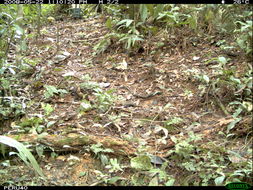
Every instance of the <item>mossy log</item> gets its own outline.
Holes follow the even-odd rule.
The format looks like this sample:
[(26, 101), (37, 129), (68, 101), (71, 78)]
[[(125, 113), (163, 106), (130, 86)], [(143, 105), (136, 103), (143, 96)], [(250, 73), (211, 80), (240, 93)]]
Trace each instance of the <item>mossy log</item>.
[(28, 134), (12, 135), (8, 135), (8, 136), (17, 140), (20, 142), (27, 142), (33, 145), (42, 144), (47, 146), (51, 148), (56, 151), (62, 152), (75, 151), (82, 151), (84, 146), (88, 146), (94, 144), (100, 143), (102, 144), (104, 148), (109, 148), (113, 150), (114, 151), (112, 154), (129, 156), (127, 155), (133, 155), (136, 151), (135, 147), (128, 142), (114, 137), (108, 137), (110, 136), (105, 137), (97, 136), (86, 134), (85, 135), (81, 134), (74, 133), (70, 133), (65, 136), (57, 135), (49, 135), (51, 134), (43, 135), (34, 135)]

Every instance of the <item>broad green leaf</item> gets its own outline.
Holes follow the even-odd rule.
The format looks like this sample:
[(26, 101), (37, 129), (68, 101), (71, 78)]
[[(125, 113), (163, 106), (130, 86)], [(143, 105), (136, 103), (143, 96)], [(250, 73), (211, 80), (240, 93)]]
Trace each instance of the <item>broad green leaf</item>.
[[(31, 153), (24, 145), (17, 141), (9, 137), (4, 136), (0, 136), (0, 143), (16, 148), (18, 150), (19, 154), (17, 154), (29, 167), (33, 167), (36, 172), (42, 177), (44, 177), (43, 171), (42, 170), (38, 164), (34, 157)], [(28, 158), (29, 162), (27, 160)]]
[(44, 85), (45, 88), (47, 93), (45, 93), (45, 97), (48, 98), (53, 96), (55, 94), (53, 93), (58, 93), (58, 89), (57, 91), (56, 87), (49, 85)]
[(26, 51), (28, 47), (25, 40), (22, 40), (21, 45), (21, 49), (22, 51)]
[[(240, 107), (239, 106), (233, 114), (234, 119), (235, 118), (239, 116), (238, 115), (242, 112), (242, 108)], [(241, 103), (240, 104), (241, 106)]]
[(147, 20), (148, 11), (147, 6), (145, 4), (141, 4), (140, 7), (140, 11), (141, 21), (144, 22), (145, 22), (146, 18)]
[(151, 15), (152, 17), (154, 14), (154, 4), (146, 4), (147, 8)]
[(175, 181), (175, 179), (172, 179), (168, 180), (165, 184), (165, 186), (173, 186)]
[(123, 19), (125, 20), (121, 20), (121, 21), (117, 23), (117, 26), (122, 25), (120, 24), (126, 23), (125, 27), (126, 26), (127, 27), (134, 21), (131, 19)]
[(245, 47), (245, 41), (240, 38), (238, 38), (237, 41), (238, 44), (241, 49), (244, 49)]
[(149, 186), (158, 186), (158, 177), (156, 176), (153, 178), (152, 179), (149, 184)]
[(55, 121), (49, 121), (46, 126), (48, 128), (52, 126), (57, 122)]
[(2, 12), (1, 14), (6, 16), (9, 17), (10, 20), (14, 20), (14, 19), (11, 15), (6, 13), (7, 12)]
[(138, 156), (134, 158), (131, 159), (131, 167), (136, 169), (143, 170), (150, 170), (152, 167), (151, 160), (148, 156), (142, 155), (143, 156)]
[(87, 172), (80, 172), (79, 175), (79, 177), (82, 177), (87, 175)]
[(134, 20), (129, 20), (129, 18), (126, 22), (126, 27), (129, 27), (130, 25), (133, 21)]
[(236, 78), (233, 76), (232, 77), (231, 75), (230, 80), (238, 84), (242, 84), (241, 83), (240, 79)]
[(24, 31), (19, 25), (15, 24), (14, 26), (16, 30), (16, 34), (21, 35), (25, 32)]
[(42, 133), (45, 128), (45, 126), (43, 125), (39, 125), (36, 129), (37, 133), (40, 134)]
[(115, 184), (118, 180), (123, 179), (121, 177), (117, 176), (110, 178), (108, 181), (109, 184)]
[(157, 4), (155, 8), (154, 14), (154, 18), (156, 18), (157, 17), (159, 13), (161, 13), (164, 7), (164, 5), (162, 4)]
[(41, 103), (42, 110), (43, 108), (45, 112), (45, 113), (47, 116), (51, 114), (54, 110), (54, 109), (51, 105), (46, 103), (45, 105), (45, 103)]
[(221, 176), (219, 177), (218, 177), (214, 180), (216, 185), (220, 186), (221, 185), (223, 184), (225, 177), (226, 176)]
[(236, 123), (239, 123), (237, 122), (241, 121), (242, 118), (236, 118), (235, 120), (230, 123), (229, 124), (227, 128), (227, 133), (232, 129), (235, 127)]
[(222, 64), (225, 65), (227, 63), (227, 59), (224, 57), (218, 57), (218, 61)]
[(80, 105), (80, 110), (84, 111), (88, 111), (92, 109), (92, 106), (89, 101), (85, 100), (83, 100)]
[(112, 29), (112, 22), (111, 18), (108, 18), (105, 24), (106, 24), (106, 26), (110, 29)]

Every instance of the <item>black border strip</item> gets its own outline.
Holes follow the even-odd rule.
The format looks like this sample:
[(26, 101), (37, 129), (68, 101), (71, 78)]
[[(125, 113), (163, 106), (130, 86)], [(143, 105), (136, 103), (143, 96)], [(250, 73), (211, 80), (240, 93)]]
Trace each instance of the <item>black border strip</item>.
[(134, 0), (1, 0), (1, 4), (251, 4), (252, 2), (251, 1), (253, 0), (156, 0), (152, 1), (148, 0), (138, 0), (140, 1)]

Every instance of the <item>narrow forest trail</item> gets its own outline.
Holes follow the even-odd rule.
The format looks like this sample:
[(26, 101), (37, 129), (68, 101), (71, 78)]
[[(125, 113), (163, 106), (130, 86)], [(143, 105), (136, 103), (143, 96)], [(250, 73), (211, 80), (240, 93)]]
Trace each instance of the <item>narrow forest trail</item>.
[[(194, 83), (194, 79), (187, 70), (197, 70), (201, 72), (211, 72), (211, 67), (202, 64), (207, 60), (218, 55), (216, 48), (203, 40), (195, 48), (190, 42), (191, 36), (175, 37), (179, 44), (186, 39), (190, 41), (183, 45), (172, 46), (168, 45), (168, 49), (162, 49), (159, 54), (154, 56), (147, 52), (137, 54), (131, 57), (115, 48), (106, 53), (93, 56), (93, 47), (109, 32), (104, 25), (104, 20), (100, 17), (87, 20), (70, 20), (60, 21), (44, 28), (49, 32), (43, 36), (43, 41), (47, 43), (31, 42), (30, 47), (30, 59), (44, 59), (40, 65), (41, 77), (38, 81), (30, 81), (33, 94), (32, 101), (37, 102), (29, 111), (28, 115), (43, 114), (43, 110), (40, 105), (41, 101), (51, 104), (55, 110), (47, 118), (47, 122), (54, 123), (45, 130), (51, 138), (68, 137), (78, 138), (83, 135), (89, 136), (94, 144), (101, 142), (105, 148), (110, 148), (115, 151), (124, 150), (122, 155), (116, 153), (111, 157), (121, 158), (122, 162), (126, 162), (125, 156), (133, 157), (140, 148), (140, 144), (145, 145), (149, 153), (166, 159), (167, 153), (174, 144), (169, 137), (174, 136), (187, 136), (190, 131), (203, 136), (203, 144), (216, 138), (217, 132), (223, 129), (232, 120), (220, 111), (211, 110), (201, 96), (201, 89)], [(42, 167), (49, 180), (48, 185), (98, 185), (102, 179), (98, 178), (98, 171), (104, 172), (102, 168), (94, 158), (92, 154), (82, 152), (82, 147), (78, 149), (64, 152), (54, 159), (43, 160)], [(58, 89), (65, 89), (70, 93), (60, 96), (55, 96), (46, 100), (43, 95), (46, 89), (35, 86), (39, 83), (54, 86)], [(98, 103), (98, 98), (108, 103), (102, 104), (99, 108), (81, 112), (80, 106), (86, 107), (88, 101), (93, 105)], [(52, 56), (56, 50), (56, 23), (60, 29), (59, 51), (56, 55)], [(148, 44), (152, 49), (161, 37), (159, 35), (149, 40)], [(66, 54), (65, 60), (56, 62), (54, 58), (59, 54)], [(94, 85), (101, 90), (102, 94), (89, 89), (86, 85)], [(67, 161), (71, 160), (70, 155), (76, 156), (78, 163), (66, 164)], [(132, 173), (126, 170), (118, 175), (126, 179)], [(178, 171), (172, 166), (171, 171), (179, 175)], [(119, 67), (125, 59), (127, 66)], [(111, 97), (117, 97), (110, 106)], [(80, 172), (86, 172), (86, 175), (80, 177)], [(167, 130), (162, 130), (165, 125)], [(113, 93), (107, 92), (113, 89)]]

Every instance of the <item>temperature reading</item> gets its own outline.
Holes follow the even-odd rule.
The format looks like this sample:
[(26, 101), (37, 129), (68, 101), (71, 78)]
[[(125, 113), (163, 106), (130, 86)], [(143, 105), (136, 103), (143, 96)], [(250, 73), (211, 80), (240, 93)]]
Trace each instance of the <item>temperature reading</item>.
[(234, 4), (249, 4), (249, 0), (234, 0)]

